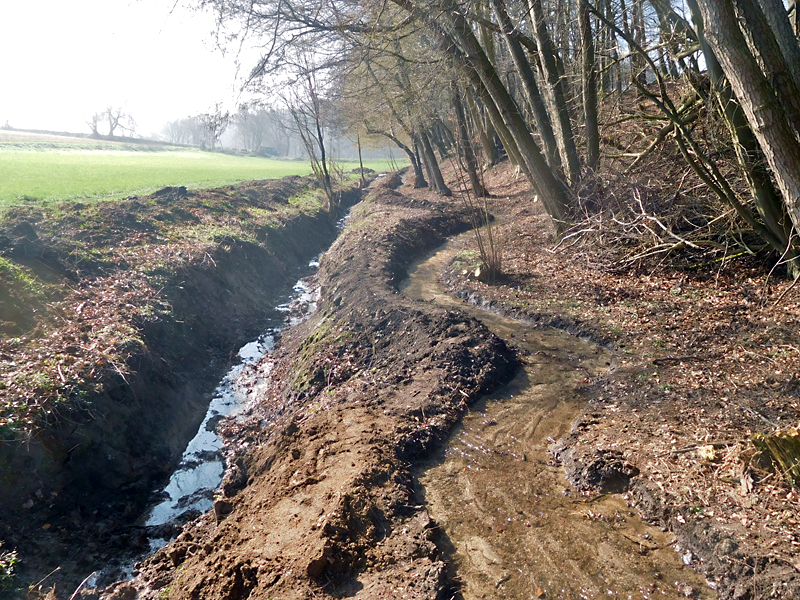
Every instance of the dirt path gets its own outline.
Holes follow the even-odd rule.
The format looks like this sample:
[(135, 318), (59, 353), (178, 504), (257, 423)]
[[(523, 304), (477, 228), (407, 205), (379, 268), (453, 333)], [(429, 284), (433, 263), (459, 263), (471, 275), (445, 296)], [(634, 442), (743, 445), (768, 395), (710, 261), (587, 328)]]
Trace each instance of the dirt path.
[[(571, 424), (584, 408), (585, 399), (576, 392), (581, 382), (607, 371), (613, 358), (606, 350), (558, 330), (544, 330), (468, 305), (447, 293), (439, 280), (459, 251), (472, 244), (474, 235), (470, 232), (456, 238), (411, 271), (404, 294), (464, 311), (485, 323), (490, 330), (517, 348), (524, 366), (508, 385), (477, 402), (455, 430), (452, 441), (416, 469), (429, 513), (443, 529), (453, 549), (463, 598), (527, 598), (533, 590), (539, 597), (572, 599), (619, 595), (623, 597), (716, 598), (700, 576), (686, 567), (670, 545), (675, 539), (638, 519), (619, 495), (587, 497), (574, 492), (547, 447), (570, 431)], [(621, 492), (627, 485), (630, 474), (620, 470), (618, 486)]]
[[(412, 262), (467, 226), (457, 204), (384, 178), (354, 212), (351, 225), (323, 259), (319, 277), (322, 293), (319, 311), (310, 321), (284, 335), (270, 375), (251, 373), (260, 398), (244, 420), (226, 424), (230, 466), (216, 510), (197, 521), (174, 542), (140, 566), (138, 579), (106, 591), (106, 598), (189, 598), (196, 599), (353, 597), (372, 598), (531, 597), (590, 597), (623, 590), (636, 597), (793, 598), (799, 581), (791, 559), (797, 533), (779, 522), (792, 523), (797, 507), (790, 488), (756, 472), (743, 451), (707, 458), (682, 450), (716, 439), (746, 441), (754, 423), (713, 397), (692, 393), (690, 373), (714, 383), (713, 372), (685, 361), (649, 362), (683, 356), (699, 343), (701, 327), (680, 329), (675, 315), (703, 313), (692, 292), (702, 286), (681, 275), (658, 282), (640, 274), (613, 277), (584, 264), (568, 264), (549, 251), (549, 229), (530, 192), (501, 170), (490, 183), (506, 250), (504, 280), (491, 287), (466, 276), (474, 266), (474, 248), (460, 254), (443, 278), (451, 293), (536, 326), (552, 325), (601, 343), (610, 353), (593, 356), (583, 343), (564, 347), (560, 333), (542, 346), (520, 328), (505, 336), (513, 348), (448, 299), (448, 306), (403, 296), (398, 288)], [(512, 379), (520, 364), (530, 367), (529, 380), (560, 369), (575, 392), (553, 393), (548, 377), (538, 386), (557, 408), (544, 410), (535, 428), (526, 427), (527, 413), (514, 388), (481, 404), (481, 398)], [(536, 561), (542, 548), (560, 550), (573, 534), (572, 528), (546, 527), (560, 516), (579, 517), (577, 551), (585, 560)], [(788, 424), (798, 421), (796, 406), (762, 401), (751, 411)], [(717, 321), (705, 320), (705, 327), (721, 327), (720, 315), (734, 323), (741, 313), (725, 309), (734, 292), (714, 292)], [(624, 503), (601, 495), (628, 486), (628, 499), (655, 527), (641, 525)], [(475, 406), (448, 455), (436, 454), (470, 405)], [(561, 436), (576, 413), (573, 430), (547, 455), (539, 436)], [(728, 472), (762, 477), (761, 483), (746, 490)], [(489, 476), (498, 470), (513, 474), (510, 488), (499, 488)], [(738, 378), (742, 371), (720, 358), (714, 368)], [(568, 495), (555, 456), (562, 460), (572, 487)], [(753, 520), (767, 506), (776, 522)], [(709, 577), (708, 588), (687, 566)], [(506, 511), (504, 524), (488, 502)], [(585, 370), (574, 368), (585, 351)], [(505, 424), (521, 421), (519, 434)], [(538, 492), (543, 504), (527, 504)], [(716, 350), (705, 338), (705, 355)]]

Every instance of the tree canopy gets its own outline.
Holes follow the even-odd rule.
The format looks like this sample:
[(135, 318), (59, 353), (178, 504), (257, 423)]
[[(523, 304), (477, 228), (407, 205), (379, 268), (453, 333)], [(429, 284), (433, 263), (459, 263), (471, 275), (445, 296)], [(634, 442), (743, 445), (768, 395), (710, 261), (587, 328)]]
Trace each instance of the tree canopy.
[[(254, 88), (299, 85), (312, 73), (319, 85), (313, 92), (336, 108), (337, 122), (353, 131), (390, 140), (409, 156), (418, 186), (431, 185), (442, 194), (449, 194), (437, 163), (448, 156), (461, 155), (471, 174), (505, 155), (528, 180), (552, 221), (557, 235), (562, 235), (603, 202), (602, 180), (624, 177), (661, 143), (673, 142), (693, 174), (719, 202), (725, 215), (729, 211), (794, 269), (800, 213), (800, 62), (795, 16), (778, 0), (688, 0), (688, 14), (669, 0), (360, 0), (199, 0), (199, 5), (214, 10), (220, 30), (230, 37), (249, 36), (259, 40), (264, 54), (252, 70), (248, 85)], [(607, 131), (625, 119), (660, 123), (642, 152), (620, 153)], [(607, 108), (627, 97), (628, 115), (615, 114)], [(315, 58), (298, 70), (300, 53)], [(656, 107), (657, 113), (634, 109), (637, 103)], [(733, 160), (719, 154), (726, 147), (733, 152)]]

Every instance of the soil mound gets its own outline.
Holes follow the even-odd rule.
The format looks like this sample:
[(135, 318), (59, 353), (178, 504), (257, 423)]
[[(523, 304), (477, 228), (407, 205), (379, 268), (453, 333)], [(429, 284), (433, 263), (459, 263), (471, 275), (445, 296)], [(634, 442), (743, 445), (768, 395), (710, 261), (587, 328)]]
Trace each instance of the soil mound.
[(373, 184), (367, 199), (354, 209), (347, 230), (322, 258), (319, 279), (323, 293), (317, 314), (308, 322), (283, 337), (268, 376), (264, 370), (252, 374), (255, 386), (263, 385), (258, 401), (245, 420), (227, 425), (230, 470), (226, 476), (220, 512), (203, 516), (174, 542), (141, 565), (138, 578), (106, 595), (117, 598), (135, 588), (140, 597), (210, 598), (261, 597), (300, 598), (327, 596), (439, 598), (450, 588), (448, 568), (437, 544), (437, 529), (423, 507), (409, 464), (438, 444), (472, 401), (511, 376), (517, 365), (514, 353), (475, 319), (401, 296), (396, 288), (411, 260), (468, 226), (457, 207), (432, 196), (423, 203), (391, 190), (398, 182), (388, 178)]

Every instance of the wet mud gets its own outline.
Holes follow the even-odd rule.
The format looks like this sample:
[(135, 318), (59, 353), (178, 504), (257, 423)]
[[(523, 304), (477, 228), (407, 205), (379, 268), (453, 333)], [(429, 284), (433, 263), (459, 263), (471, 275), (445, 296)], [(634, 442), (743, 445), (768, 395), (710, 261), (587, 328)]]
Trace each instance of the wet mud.
[[(309, 321), (284, 332), (269, 363), (257, 365), (251, 374), (257, 401), (239, 420), (222, 422), (228, 468), (218, 493), (221, 511), (211, 511), (189, 525), (178, 538), (137, 567), (135, 580), (106, 589), (103, 598), (181, 599), (290, 598), (398, 598), (440, 600), (459, 598), (711, 598), (713, 594), (675, 551), (667, 534), (636, 519), (622, 496), (572, 491), (549, 445), (568, 433), (586, 400), (582, 387), (608, 367), (609, 357), (603, 350), (563, 333), (533, 329), (472, 307), (445, 294), (437, 281), (449, 259), (446, 253), (425, 264), (427, 284), (417, 274), (401, 294), (400, 288), (415, 260), (469, 226), (458, 207), (431, 194), (408, 191), (395, 177), (374, 183), (365, 201), (355, 207), (351, 224), (321, 260), (319, 309)], [(633, 472), (612, 452), (589, 469), (602, 488), (623, 487)]]
[[(672, 547), (673, 537), (639, 519), (626, 504), (624, 497), (616, 494), (582, 495), (572, 489), (548, 447), (567, 433), (586, 403), (577, 389), (610, 366), (610, 355), (599, 347), (557, 330), (537, 328), (470, 306), (446, 293), (438, 279), (456, 254), (455, 244), (440, 249), (413, 269), (402, 290), (407, 296), (462, 310), (486, 324), (492, 332), (519, 348), (523, 367), (511, 383), (475, 404), (454, 432), (448, 444), (416, 469), (422, 498), (432, 518), (442, 527), (452, 555), (463, 598), (642, 598), (710, 598), (717, 597)], [(624, 472), (617, 472), (618, 480), (608, 477), (605, 485), (625, 487)]]

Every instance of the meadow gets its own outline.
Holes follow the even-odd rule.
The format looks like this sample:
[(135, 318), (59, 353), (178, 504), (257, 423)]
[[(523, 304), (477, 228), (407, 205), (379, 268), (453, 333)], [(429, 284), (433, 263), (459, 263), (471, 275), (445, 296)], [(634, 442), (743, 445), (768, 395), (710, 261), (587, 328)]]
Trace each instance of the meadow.
[[(185, 186), (190, 189), (212, 188), (248, 180), (278, 178), (290, 175), (308, 175), (311, 171), (308, 161), (279, 159), (232, 155), (189, 148), (153, 144), (129, 143), (14, 132), (0, 132), (0, 208), (20, 204), (117, 199), (135, 195), (145, 195), (167, 186)], [(388, 161), (364, 161), (364, 166), (379, 171), (390, 169)], [(344, 170), (357, 168), (357, 162), (346, 162), (341, 165)]]

